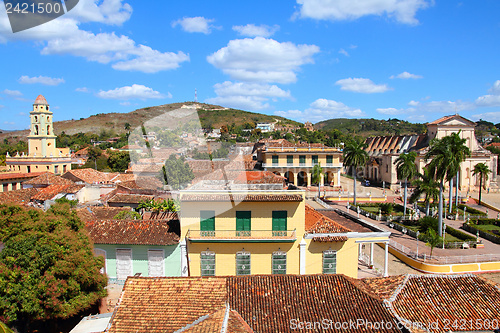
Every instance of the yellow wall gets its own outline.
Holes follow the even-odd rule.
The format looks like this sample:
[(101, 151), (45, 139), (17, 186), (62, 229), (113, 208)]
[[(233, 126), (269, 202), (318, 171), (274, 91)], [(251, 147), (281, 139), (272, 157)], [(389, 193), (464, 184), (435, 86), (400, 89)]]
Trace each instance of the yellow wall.
[[(298, 235), (304, 235), (305, 207), (305, 202), (243, 202), (239, 203), (234, 207), (231, 206), (231, 202), (184, 202), (181, 195), (181, 238), (185, 237), (188, 230), (200, 230), (200, 211), (205, 210), (214, 210), (216, 215), (215, 220), (215, 230), (236, 230), (236, 211), (251, 211), (251, 226), (252, 230), (272, 230), (272, 212), (279, 210), (287, 210), (287, 230), (292, 230), (296, 229)], [(274, 194), (280, 193), (287, 194), (299, 194), (304, 196), (304, 191), (285, 191), (281, 192), (274, 192)], [(273, 194), (273, 192), (252, 191), (252, 194), (267, 194), (265, 193)]]
[(215, 252), (215, 257), (216, 261), (215, 268), (217, 276), (236, 275), (236, 252), (244, 250), (250, 252), (251, 264), (251, 274), (272, 274), (272, 253), (276, 251), (283, 251), (287, 253), (287, 274), (299, 274), (299, 250), (298, 245), (299, 241), (292, 243), (188, 243), (189, 271), (191, 276), (201, 276), (200, 257), (200, 253), (207, 250)]
[[(289, 166), (287, 162), (287, 156), (290, 155), (294, 156), (293, 162), (293, 166), (300, 166), (299, 160), (300, 160), (299, 156), (303, 155), (306, 157), (305, 164), (307, 166), (312, 166), (312, 155), (318, 156), (318, 161), (321, 165), (323, 167), (327, 166), (326, 156), (329, 155), (333, 156), (332, 166), (333, 165), (335, 166), (340, 164), (340, 158), (341, 154), (336, 150), (331, 152), (313, 153), (309, 152), (307, 149), (304, 151), (297, 150), (297, 152), (293, 151), (288, 152), (276, 151), (277, 152), (270, 151), (263, 153), (263, 160), (267, 167), (276, 166), (280, 167), (284, 167)], [(278, 165), (274, 165), (272, 162), (272, 156), (278, 155)]]

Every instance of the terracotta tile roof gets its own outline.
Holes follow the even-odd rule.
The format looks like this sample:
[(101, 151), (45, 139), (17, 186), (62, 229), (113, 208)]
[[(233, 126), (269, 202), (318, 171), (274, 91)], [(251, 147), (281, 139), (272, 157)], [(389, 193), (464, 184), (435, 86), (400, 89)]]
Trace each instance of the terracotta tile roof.
[(116, 244), (139, 245), (173, 245), (179, 243), (179, 237), (173, 232), (169, 230), (169, 221), (165, 220), (105, 220), (101, 221), (90, 221), (86, 223), (86, 227), (94, 244)]
[(62, 175), (62, 177), (70, 180), (77, 181), (81, 181), (89, 184), (106, 183), (108, 182), (108, 178), (105, 173), (103, 173), (91, 168), (86, 168), (84, 169), (77, 169), (68, 171)]
[[(236, 311), (223, 308), (207, 316), (204, 316), (198, 319), (195, 324), (184, 330), (181, 332), (188, 333), (205, 333), (222, 332), (224, 327), (226, 332), (237, 333), (252, 333), (254, 332), (251, 328)], [(228, 316), (227, 323), (225, 327), (223, 326), (226, 315)]]
[(324, 210), (326, 211), (321, 211), (321, 214), (333, 220), (344, 227), (354, 232), (372, 232), (374, 231), (370, 229), (360, 224), (359, 224), (352, 220), (341, 215), (335, 211), (331, 210)]
[(87, 156), (88, 154), (88, 147), (86, 147), (84, 148), (79, 150), (74, 153), (76, 155), (83, 155)]
[(163, 189), (163, 184), (160, 180), (156, 179), (158, 178), (141, 176), (142, 177), (137, 177), (137, 179), (119, 182), (117, 185), (131, 190), (138, 189), (138, 190), (143, 189), (159, 190)]
[(244, 171), (239, 173), (235, 180), (236, 183), (259, 184), (267, 184), (276, 183), (280, 184), (280, 183), (284, 184), (285, 180), (285, 177), (279, 176), (269, 171)]
[[(326, 233), (330, 234), (351, 232), (351, 230), (341, 225), (330, 218), (313, 209), (310, 205), (306, 204), (305, 211), (305, 228), (306, 232), (311, 234), (320, 233)], [(312, 241), (325, 242), (332, 242), (347, 241), (348, 237), (344, 235), (329, 235), (331, 236), (319, 237), (314, 237)]]
[(21, 189), (12, 191), (4, 192), (0, 192), (0, 203), (5, 204), (12, 204), (25, 205), (30, 202), (32, 197), (39, 191), (37, 188), (28, 188), (26, 189)]
[(87, 222), (85, 221), (105, 220), (109, 220), (114, 219), (115, 216), (122, 211), (129, 211), (132, 209), (128, 207), (87, 207), (81, 208), (76, 210), (78, 215), (82, 221)]
[(126, 173), (159, 173), (161, 170), (163, 165), (161, 164), (133, 164), (127, 169)]
[(181, 196), (181, 201), (235, 201), (242, 202), (240, 201), (251, 202), (290, 202), (303, 201), (302, 195), (298, 194), (246, 194), (248, 195), (238, 194), (233, 195), (231, 194), (185, 194)]
[[(400, 332), (396, 328), (396, 318), (385, 308), (382, 300), (375, 296), (368, 294), (361, 283), (341, 275), (256, 275), (241, 277), (221, 277), (151, 278), (129, 277), (125, 283), (119, 305), (115, 309), (109, 332), (172, 332), (190, 329), (190, 332), (219, 332), (218, 327), (227, 302), (231, 310), (227, 332), (290, 332), (291, 319), (303, 322), (317, 322), (325, 319), (342, 323), (362, 319), (371, 323), (389, 322), (393, 324), (393, 329), (381, 329), (376, 332)], [(365, 327), (348, 330), (354, 332), (368, 332)]]
[(38, 94), (38, 96), (34, 102), (34, 104), (39, 104), (48, 105), (48, 104), (44, 96), (40, 94), (39, 96)]
[(173, 332), (191, 324), (202, 316), (209, 315), (226, 306), (226, 279), (216, 277), (204, 278), (198, 277), (196, 278), (128, 278), (125, 283), (119, 303), (115, 310), (109, 332), (113, 333), (124, 332), (148, 332), (152, 333), (161, 332)]
[(108, 199), (107, 202), (110, 203), (127, 203), (138, 204), (139, 202), (149, 200), (154, 198), (154, 196), (152, 195), (129, 194), (128, 194), (115, 194), (115, 195)]
[(128, 181), (135, 180), (136, 176), (137, 175), (131, 174), (123, 173), (119, 173), (117, 174), (113, 174), (113, 178), (108, 176), (109, 181), (115, 183), (125, 182)]
[[(383, 301), (376, 297), (370, 295), (356, 285), (353, 279), (340, 275), (264, 275), (260, 276), (240, 277), (229, 277), (227, 282), (228, 288), (228, 301), (232, 309), (236, 310), (251, 327), (255, 332), (289, 332), (292, 318), (304, 322), (317, 322), (324, 318), (337, 322), (344, 322), (355, 321), (360, 318), (373, 322), (391, 322), (395, 324), (395, 317), (383, 306)], [(362, 328), (348, 330), (352, 332), (367, 331)], [(397, 332), (394, 330), (381, 330), (377, 332)]]
[(46, 172), (37, 177), (27, 181), (23, 182), (24, 185), (46, 185), (44, 186), (53, 185), (69, 185), (74, 184), (74, 182), (68, 179)]
[(32, 200), (44, 201), (49, 200), (53, 198), (59, 194), (72, 194), (76, 193), (82, 189), (85, 185), (70, 184), (72, 185), (50, 185), (47, 187), (39, 189), (39, 192), (32, 197)]
[[(372, 288), (377, 289), (375, 285), (382, 284), (384, 291), (378, 293), (386, 299), (390, 310), (404, 321), (414, 323), (437, 323), (438, 327), (427, 327), (431, 332), (464, 331), (481, 331), (475, 323), (496, 320), (500, 319), (500, 288), (492, 282), (474, 275), (457, 275), (453, 276), (433, 275), (408, 275), (398, 284), (398, 280), (384, 278), (378, 279), (371, 279), (367, 282)], [(462, 324), (465, 320), (465, 325), (459, 324), (457, 328), (451, 326), (456, 321)], [(449, 323), (447, 330), (445, 325)]]
[(19, 179), (30, 178), (34, 178), (43, 174), (45, 173), (43, 172), (39, 172), (35, 173), (0, 173), (0, 181), (3, 180)]

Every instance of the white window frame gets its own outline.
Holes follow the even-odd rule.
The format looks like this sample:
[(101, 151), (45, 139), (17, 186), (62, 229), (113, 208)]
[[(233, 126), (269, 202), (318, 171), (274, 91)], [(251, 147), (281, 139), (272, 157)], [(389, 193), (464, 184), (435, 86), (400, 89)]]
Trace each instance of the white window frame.
[[(243, 250), (237, 252), (235, 257), (236, 263), (236, 275), (251, 275), (251, 253), (248, 251)], [(245, 263), (242, 264), (237, 261), (242, 260), (244, 258), (240, 258), (244, 256), (248, 256), (248, 266), (247, 268)], [(238, 271), (241, 270), (247, 270), (248, 268), (248, 273), (240, 274), (238, 274)]]
[(116, 278), (119, 279), (118, 274), (118, 251), (121, 250), (126, 250), (130, 251), (130, 256), (131, 260), (130, 265), (130, 271), (128, 275), (129, 276), (133, 276), (133, 252), (131, 248), (117, 248), (115, 253), (116, 271)]
[[(216, 252), (207, 250), (208, 251), (203, 251), (200, 253), (200, 275), (203, 276), (215, 276), (216, 274), (216, 258), (215, 253)], [(207, 268), (203, 269), (202, 265), (203, 265), (202, 259), (201, 257), (204, 255), (212, 255), (214, 263), (213, 264), (213, 274), (203, 274), (204, 269), (205, 270), (209, 270), (209, 268)]]
[[(280, 274), (278, 275), (287, 274), (287, 253), (284, 251), (276, 251), (272, 253), (272, 274)], [(283, 260), (281, 259), (275, 259), (275, 255), (284, 255), (285, 257), (284, 269), (284, 273), (275, 273), (275, 268), (274, 270), (275, 262), (273, 261), (278, 260)], [(283, 268), (279, 268), (279, 270), (283, 270)]]

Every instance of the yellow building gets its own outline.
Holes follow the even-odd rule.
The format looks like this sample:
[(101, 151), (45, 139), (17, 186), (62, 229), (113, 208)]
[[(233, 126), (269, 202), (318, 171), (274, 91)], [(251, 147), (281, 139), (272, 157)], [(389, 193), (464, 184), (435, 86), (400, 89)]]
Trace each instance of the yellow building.
[(390, 233), (376, 232), (354, 232), (311, 208), (305, 202), (305, 192), (300, 190), (289, 190), (209, 191), (185, 190), (180, 193), (181, 209), (181, 268), (183, 276), (215, 276), (265, 274), (343, 274), (357, 278), (359, 252), (361, 243), (388, 243)]
[(7, 154), (6, 159), (6, 164), (9, 168), (10, 172), (28, 173), (39, 172), (51, 172), (55, 174), (61, 174), (67, 171), (71, 170), (71, 158), (69, 148), (56, 148), (56, 138), (53, 127), (53, 113), (49, 110), (49, 106), (45, 98), (39, 94), (33, 105), (33, 109), (30, 113), (30, 133), (28, 136), (28, 155), (18, 153), (13, 158)]
[(278, 140), (272, 140), (262, 141), (257, 144), (257, 159), (261, 162), (264, 169), (285, 177), (289, 182), (297, 186), (310, 186), (312, 181), (311, 178), (312, 169), (315, 165), (320, 164), (324, 173), (320, 180), (321, 186), (325, 183), (334, 186), (340, 186), (340, 173), (343, 166), (341, 162), (342, 151), (337, 147), (329, 147), (322, 144), (292, 143), (283, 139)]

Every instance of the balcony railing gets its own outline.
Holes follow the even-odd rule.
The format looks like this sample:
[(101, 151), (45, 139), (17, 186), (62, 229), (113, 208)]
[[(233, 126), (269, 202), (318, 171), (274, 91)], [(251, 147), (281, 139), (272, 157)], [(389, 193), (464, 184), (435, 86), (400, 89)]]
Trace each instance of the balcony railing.
[[(266, 168), (270, 168), (275, 167), (273, 168), (283, 167), (292, 168), (305, 167), (310, 168), (315, 167), (313, 166), (320, 163), (314, 163), (316, 164), (310, 163), (299, 163), (299, 165), (288, 164), (284, 165), (280, 165), (273, 163), (262, 163), (262, 167)], [(343, 167), (343, 163), (327, 163), (325, 164), (321, 163), (322, 168), (323, 167), (334, 167), (339, 168)]]
[(216, 230), (212, 231), (200, 230), (188, 230), (186, 238), (192, 242), (292, 242), (296, 241), (296, 230), (282, 230), (278, 231), (268, 230), (248, 230), (243, 231), (237, 230)]

